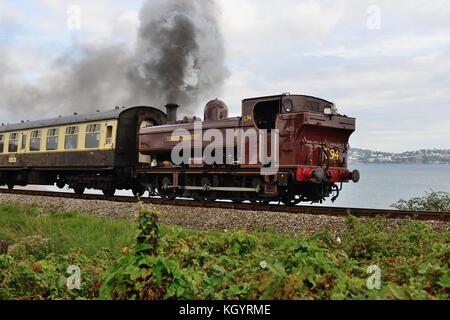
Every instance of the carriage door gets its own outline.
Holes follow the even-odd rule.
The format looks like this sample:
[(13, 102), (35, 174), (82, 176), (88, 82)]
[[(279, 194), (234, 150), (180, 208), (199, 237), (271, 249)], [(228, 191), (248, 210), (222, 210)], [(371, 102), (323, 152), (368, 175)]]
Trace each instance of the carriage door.
[(114, 148), (114, 123), (110, 121), (109, 121), (104, 125), (106, 125), (105, 140), (105, 149), (109, 150)]
[[(139, 164), (150, 165), (150, 164), (152, 160), (150, 155), (146, 155), (141, 153), (139, 153)], [(139, 130), (140, 133), (141, 129), (148, 127), (152, 127), (153, 126), (153, 122), (152, 121), (144, 120), (141, 123)], [(139, 140), (138, 143), (138, 148), (140, 148), (140, 142)], [(138, 139), (140, 140), (140, 138)]]

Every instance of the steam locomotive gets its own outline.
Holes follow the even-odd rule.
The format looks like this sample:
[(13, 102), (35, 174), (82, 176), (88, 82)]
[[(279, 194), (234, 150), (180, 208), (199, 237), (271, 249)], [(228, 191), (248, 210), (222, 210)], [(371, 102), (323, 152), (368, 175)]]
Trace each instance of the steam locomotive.
[(169, 199), (188, 198), (204, 201), (225, 199), (237, 202), (267, 203), (273, 201), (294, 205), (303, 201), (320, 202), (331, 196), (333, 201), (338, 197), (343, 183), (358, 182), (360, 177), (357, 170), (350, 172), (347, 168), (348, 139), (355, 130), (355, 118), (339, 115), (334, 104), (328, 101), (310, 96), (284, 94), (243, 100), (241, 117), (229, 118), (227, 105), (217, 99), (209, 102), (204, 109), (204, 122), (194, 116), (177, 120), (177, 104), (166, 104), (167, 113), (151, 107), (117, 108), (111, 111), (57, 118), (43, 121), (26, 122), (0, 126), (0, 185), (7, 185), (11, 190), (16, 185), (56, 185), (61, 188), (67, 185), (81, 195), (86, 188), (101, 189), (105, 195), (111, 196), (119, 189), (132, 190), (134, 194), (143, 195), (147, 190), (151, 196), (158, 196)]

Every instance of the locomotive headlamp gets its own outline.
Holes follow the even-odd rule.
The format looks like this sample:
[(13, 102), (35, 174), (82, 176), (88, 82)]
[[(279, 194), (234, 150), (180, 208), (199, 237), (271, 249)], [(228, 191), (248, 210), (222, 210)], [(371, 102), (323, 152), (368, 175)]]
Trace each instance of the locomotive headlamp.
[(293, 107), (293, 103), (291, 99), (286, 99), (284, 102), (284, 108), (285, 112), (289, 112), (288, 113), (292, 111)]

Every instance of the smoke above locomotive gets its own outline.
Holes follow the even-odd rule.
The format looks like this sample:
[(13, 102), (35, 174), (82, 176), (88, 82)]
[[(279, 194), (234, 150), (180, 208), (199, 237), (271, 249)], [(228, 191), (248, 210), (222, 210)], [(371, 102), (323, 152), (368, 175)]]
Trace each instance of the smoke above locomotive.
[[(118, 105), (149, 105), (160, 107), (167, 103), (179, 103), (183, 108), (179, 112), (189, 114), (206, 100), (220, 95), (223, 84), (229, 73), (225, 65), (225, 53), (223, 39), (218, 25), (217, 16), (218, 9), (213, 0), (198, 1), (192, 0), (152, 0), (144, 2), (139, 15), (140, 23), (136, 37), (136, 44), (131, 50), (127, 44), (111, 44), (107, 46), (74, 44), (69, 53), (55, 59), (50, 71), (44, 74), (34, 81), (12, 74), (9, 68), (0, 68), (0, 107), (4, 110), (10, 110), (14, 107), (16, 120), (23, 120), (25, 113), (28, 117), (66, 115), (75, 112), (83, 113)], [(1, 55), (1, 65), (8, 66), (14, 58), (4, 51)]]
[[(157, 100), (159, 105), (164, 102), (177, 103), (183, 106), (197, 106), (198, 102), (212, 96), (216, 96), (228, 73), (224, 65), (225, 58), (223, 40), (218, 27), (216, 17), (217, 9), (213, 1), (177, 0), (170, 1), (148, 1), (141, 11), (141, 25), (137, 53), (138, 66), (137, 70), (137, 83), (145, 83), (147, 88)], [(143, 82), (138, 80), (143, 78)]]

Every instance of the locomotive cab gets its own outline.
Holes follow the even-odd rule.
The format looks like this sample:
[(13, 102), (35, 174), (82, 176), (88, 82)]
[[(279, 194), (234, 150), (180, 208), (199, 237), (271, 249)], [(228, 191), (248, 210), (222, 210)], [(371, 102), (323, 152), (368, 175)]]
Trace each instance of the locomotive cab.
[(311, 96), (283, 94), (284, 95), (247, 99), (243, 101), (243, 129), (257, 128), (258, 130), (265, 129), (270, 133), (277, 128), (279, 135), (279, 162), (280, 174), (273, 180), (279, 180), (277, 185), (278, 193), (283, 197), (287, 203), (305, 201), (320, 202), (335, 192), (334, 201), (337, 197), (340, 190), (336, 185), (351, 181), (359, 182), (359, 172), (355, 171), (351, 172), (347, 171), (347, 163), (349, 146), (348, 142), (351, 135), (355, 130), (355, 119), (339, 115), (335, 104), (329, 101)]

